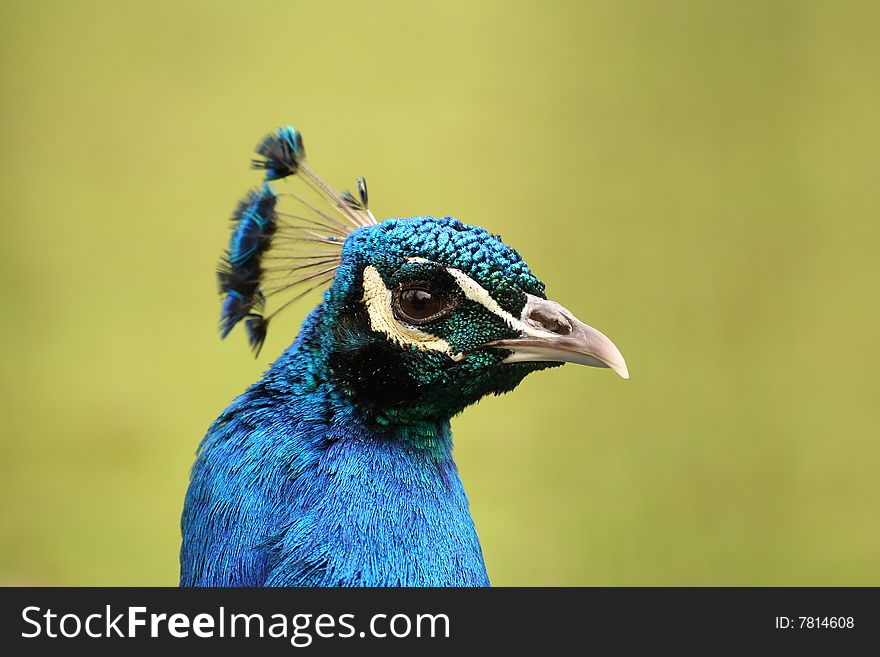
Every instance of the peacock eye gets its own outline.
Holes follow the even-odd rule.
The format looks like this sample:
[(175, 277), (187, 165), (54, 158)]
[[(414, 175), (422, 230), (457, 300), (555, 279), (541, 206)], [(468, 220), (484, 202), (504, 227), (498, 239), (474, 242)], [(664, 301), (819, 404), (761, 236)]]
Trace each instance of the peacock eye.
[(441, 293), (436, 293), (420, 287), (402, 288), (395, 296), (395, 311), (399, 319), (412, 323), (422, 323), (439, 318), (450, 310), (454, 304), (449, 297)]

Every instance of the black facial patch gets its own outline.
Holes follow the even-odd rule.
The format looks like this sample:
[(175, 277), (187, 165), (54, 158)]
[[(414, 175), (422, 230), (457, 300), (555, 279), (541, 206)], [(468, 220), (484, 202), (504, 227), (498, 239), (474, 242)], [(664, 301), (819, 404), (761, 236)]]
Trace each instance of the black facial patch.
[(340, 385), (357, 399), (358, 403), (367, 410), (407, 407), (419, 398), (420, 392), (405, 366), (401, 350), (385, 341), (375, 341), (350, 351), (335, 351), (330, 355), (329, 364)]
[(356, 397), (365, 408), (406, 406), (414, 401), (418, 395), (415, 384), (404, 362), (404, 355), (400, 347), (391, 343), (382, 335), (371, 330), (366, 310), (360, 305), (350, 305), (333, 326), (333, 347), (329, 356), (329, 365), (340, 386)]

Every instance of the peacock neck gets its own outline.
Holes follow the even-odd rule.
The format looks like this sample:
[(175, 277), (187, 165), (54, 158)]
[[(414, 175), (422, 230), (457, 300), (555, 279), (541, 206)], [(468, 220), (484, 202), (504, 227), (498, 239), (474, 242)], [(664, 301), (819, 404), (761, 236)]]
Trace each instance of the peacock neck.
[(274, 364), (261, 382), (250, 391), (256, 400), (271, 397), (275, 402), (261, 405), (272, 410), (266, 420), (274, 427), (289, 427), (274, 437), (274, 456), (289, 475), (270, 493), (287, 498), (279, 521), (288, 527), (275, 546), (277, 564), (268, 576), (267, 585), (382, 585), (460, 586), (488, 584), (482, 553), (465, 492), (452, 456), (452, 437), (448, 418), (404, 423), (383, 423), (362, 410), (351, 397), (334, 385), (313, 328), (320, 325), (320, 308), (306, 322), (296, 343)]

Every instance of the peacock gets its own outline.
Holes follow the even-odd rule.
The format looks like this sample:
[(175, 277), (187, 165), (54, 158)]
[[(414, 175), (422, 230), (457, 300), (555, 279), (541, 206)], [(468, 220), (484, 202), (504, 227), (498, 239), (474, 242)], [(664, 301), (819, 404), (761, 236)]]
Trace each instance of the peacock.
[(258, 354), (274, 317), (311, 291), (324, 289), (321, 303), (307, 315), (294, 342), (253, 385), (231, 403), (210, 426), (197, 451), (181, 518), (180, 586), (489, 586), (489, 579), (468, 502), (452, 454), (451, 418), (484, 396), (512, 391), (527, 374), (569, 362), (611, 369), (626, 380), (629, 371), (620, 352), (607, 337), (546, 296), (545, 287), (519, 255), (497, 235), (449, 216), (374, 219), (365, 180), (359, 177), (354, 192), (332, 190), (306, 163), (302, 134), (289, 125), (271, 132), (259, 143), (253, 167), (264, 172), (264, 180), (242, 200), (233, 214), (231, 239), (218, 271), (222, 337), (242, 323), (250, 346)]

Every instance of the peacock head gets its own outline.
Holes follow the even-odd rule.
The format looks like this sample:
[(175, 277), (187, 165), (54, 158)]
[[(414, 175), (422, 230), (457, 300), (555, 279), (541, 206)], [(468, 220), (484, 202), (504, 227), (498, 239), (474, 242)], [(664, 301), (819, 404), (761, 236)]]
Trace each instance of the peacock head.
[[(314, 339), (336, 388), (381, 422), (432, 420), (450, 417), (487, 394), (501, 394), (515, 388), (528, 373), (569, 362), (607, 368), (628, 379), (627, 366), (618, 349), (605, 335), (584, 323), (563, 306), (546, 298), (544, 286), (516, 251), (486, 230), (452, 218), (420, 217), (376, 221), (370, 212), (365, 181), (358, 179), (358, 197), (347, 191), (337, 195), (305, 165), (301, 135), (289, 126), (267, 136), (259, 146), (256, 166), (265, 169), (267, 179), (302, 178), (314, 199), (297, 190), (279, 194), (268, 182), (244, 200), (234, 216), (235, 226), (229, 248), (220, 270), (221, 293), (225, 296), (220, 326), (224, 336), (240, 320), (244, 320), (252, 346), (260, 350), (269, 321), (278, 311), (312, 289), (330, 284), (324, 295), (320, 329)], [(270, 314), (263, 313), (266, 300), (286, 292), (294, 295)], [(279, 211), (277, 202), (288, 196), (296, 208), (293, 213)]]

